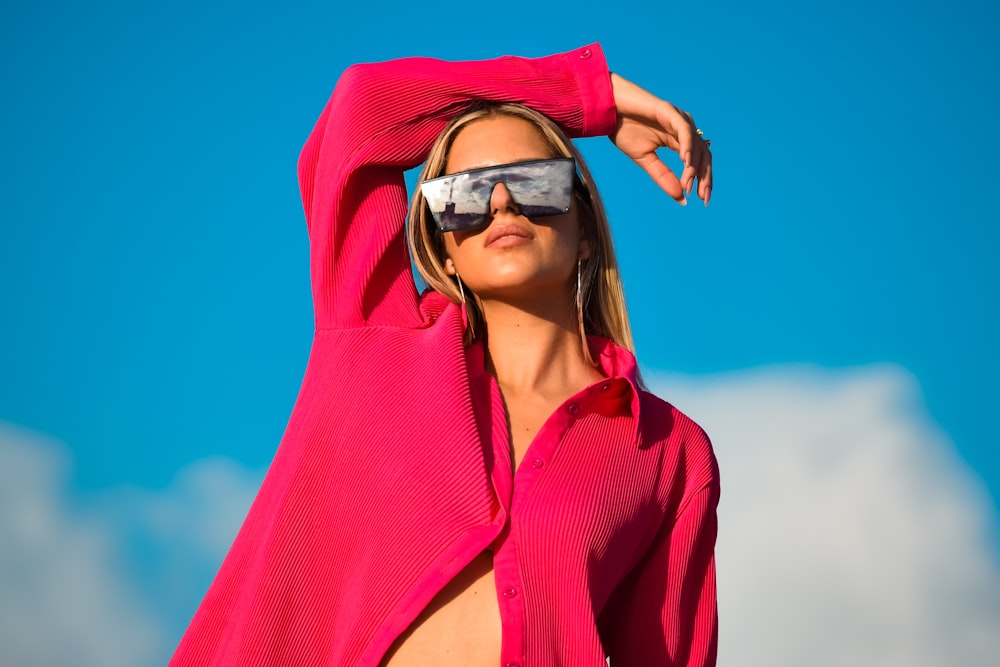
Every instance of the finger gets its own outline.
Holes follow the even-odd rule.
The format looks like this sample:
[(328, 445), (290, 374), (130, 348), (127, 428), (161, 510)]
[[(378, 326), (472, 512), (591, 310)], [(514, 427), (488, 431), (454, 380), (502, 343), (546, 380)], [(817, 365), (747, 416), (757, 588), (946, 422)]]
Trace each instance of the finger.
[(705, 153), (704, 144), (697, 135), (693, 135), (690, 158), (685, 164), (681, 179), (681, 183), (687, 195), (690, 196), (695, 187), (696, 179), (699, 183), (704, 173), (705, 166), (708, 162)]
[(707, 145), (701, 136), (696, 134), (696, 138), (693, 142), (690, 180), (687, 184), (689, 196), (691, 190), (694, 186), (694, 181), (697, 180), (700, 186), (704, 179), (707, 171), (711, 164), (712, 157)]
[(700, 161), (700, 168), (698, 177), (699, 183), (705, 183), (710, 190), (713, 185), (712, 178), (713, 156), (708, 141), (702, 138), (702, 153)]
[(694, 142), (694, 127), (692, 122), (685, 116), (681, 116), (676, 126), (677, 137), (679, 146), (678, 153), (687, 168), (691, 163), (692, 157), (692, 146)]
[(656, 108), (655, 122), (669, 135), (676, 138), (676, 151), (685, 165), (689, 162), (693, 141), (693, 126), (689, 116), (686, 112), (667, 102), (658, 99), (660, 103)]
[(706, 167), (711, 163), (711, 155), (708, 149), (708, 145), (701, 133), (693, 116), (690, 113), (684, 112), (689, 124), (688, 126), (692, 133), (692, 141), (691, 158), (689, 163), (693, 169), (686, 184), (689, 196), (694, 185), (695, 178), (699, 181), (699, 186), (704, 176)]
[(686, 204), (686, 200), (683, 189), (680, 181), (667, 165), (663, 163), (655, 153), (636, 160), (637, 164), (642, 167), (657, 185), (675, 200), (683, 205)]
[(685, 164), (680, 179), (681, 186), (686, 195), (690, 195), (694, 186), (694, 182), (698, 173), (694, 165), (694, 156), (692, 156), (691, 162)]
[(699, 176), (698, 196), (703, 200), (705, 206), (707, 207), (711, 198), (712, 190), (714, 185), (713, 176), (713, 170), (710, 151), (709, 156), (704, 170), (703, 175)]

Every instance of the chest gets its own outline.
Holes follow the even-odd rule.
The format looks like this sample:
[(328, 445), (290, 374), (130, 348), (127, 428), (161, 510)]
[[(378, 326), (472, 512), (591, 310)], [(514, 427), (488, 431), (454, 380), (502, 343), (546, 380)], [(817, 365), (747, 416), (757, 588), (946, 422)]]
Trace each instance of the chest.
[[(505, 395), (494, 385), (492, 412), (494, 428), (491, 444), (496, 462), (492, 476), (500, 500), (524, 535), (532, 534), (537, 544), (559, 545), (562, 550), (579, 550), (579, 554), (608, 551), (645, 541), (650, 526), (658, 525), (662, 507), (658, 496), (661, 462), (658, 451), (637, 446), (635, 439), (635, 422), (626, 402), (600, 400), (604, 397), (586, 391), (568, 398), (551, 400)], [(614, 548), (604, 540), (616, 541)]]
[(529, 447), (538, 435), (542, 427), (563, 402), (556, 400), (544, 400), (512, 397), (504, 400), (505, 410), (505, 420), (507, 424), (510, 449), (514, 471), (519, 467)]

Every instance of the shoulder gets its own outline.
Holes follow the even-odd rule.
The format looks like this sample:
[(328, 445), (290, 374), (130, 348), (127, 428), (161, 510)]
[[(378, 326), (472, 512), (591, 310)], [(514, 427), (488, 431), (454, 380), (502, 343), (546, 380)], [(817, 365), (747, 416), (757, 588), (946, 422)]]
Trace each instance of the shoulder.
[(660, 451), (665, 466), (673, 469), (674, 482), (679, 477), (684, 479), (685, 495), (695, 493), (707, 487), (717, 488), (719, 475), (717, 461), (710, 438), (702, 427), (672, 404), (645, 390), (640, 390), (642, 442), (643, 447)]
[(434, 323), (446, 310), (451, 309), (460, 312), (460, 307), (445, 296), (439, 292), (428, 287), (420, 294), (419, 301), (420, 310), (422, 314), (422, 318), (425, 323)]
[(708, 435), (700, 425), (669, 402), (646, 390), (640, 390), (640, 404), (643, 435), (656, 441), (663, 440), (680, 440), (690, 447), (700, 450), (704, 456), (711, 453), (711, 445)]

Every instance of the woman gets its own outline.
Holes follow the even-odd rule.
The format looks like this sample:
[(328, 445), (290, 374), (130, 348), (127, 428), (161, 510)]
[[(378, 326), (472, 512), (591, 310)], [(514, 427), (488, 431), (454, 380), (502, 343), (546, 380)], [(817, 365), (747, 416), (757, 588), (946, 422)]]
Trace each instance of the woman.
[[(695, 423), (639, 386), (617, 269), (603, 211), (586, 169), (558, 127), (577, 135), (608, 135), (679, 202), (694, 188), (707, 204), (711, 191), (711, 156), (687, 115), (608, 71), (598, 45), (546, 58), (457, 63), (412, 59), (349, 68), (343, 75), (300, 156), (300, 182), (310, 236), (316, 332), (303, 386), (281, 445), (237, 539), (174, 656), (172, 665), (605, 665), (713, 665), (716, 633), (713, 547), (719, 478), (709, 442)], [(403, 232), (407, 209), (403, 170), (427, 160), (410, 219), (414, 259), (432, 290), (416, 294)], [(665, 146), (680, 152), (686, 166), (679, 180), (656, 158), (655, 149)]]

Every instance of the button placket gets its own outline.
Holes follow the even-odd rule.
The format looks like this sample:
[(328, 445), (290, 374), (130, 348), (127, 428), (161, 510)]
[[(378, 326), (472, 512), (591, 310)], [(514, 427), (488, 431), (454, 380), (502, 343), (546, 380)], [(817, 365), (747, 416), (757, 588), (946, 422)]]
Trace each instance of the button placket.
[(533, 487), (545, 469), (552, 465), (552, 458), (576, 419), (573, 415), (580, 412), (580, 404), (576, 400), (559, 406), (540, 428), (528, 449), (525, 457), (515, 471), (510, 516), (515, 516), (518, 508), (531, 493)]
[(518, 533), (516, 520), (513, 515), (508, 526), (507, 538), (502, 547), (494, 555), (494, 571), (496, 583), (495, 591), (500, 607), (502, 627), (503, 627), (501, 665), (511, 661), (517, 662), (523, 660), (524, 652), (523, 640), (524, 634), (524, 591), (520, 577), (517, 553), (518, 549)]

